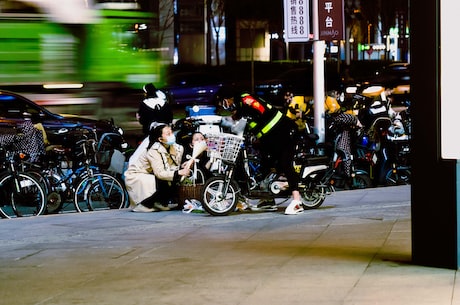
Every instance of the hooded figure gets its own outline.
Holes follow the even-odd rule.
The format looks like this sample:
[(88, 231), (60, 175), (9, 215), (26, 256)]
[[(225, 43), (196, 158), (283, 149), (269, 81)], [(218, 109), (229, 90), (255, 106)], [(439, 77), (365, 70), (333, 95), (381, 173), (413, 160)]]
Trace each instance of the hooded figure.
[(139, 107), (137, 114), (137, 118), (142, 126), (142, 130), (144, 135), (148, 135), (151, 128), (160, 124), (171, 124), (173, 117), (173, 113), (171, 108), (164, 93), (156, 88), (151, 82), (143, 86), (144, 95), (144, 99), (140, 102)]

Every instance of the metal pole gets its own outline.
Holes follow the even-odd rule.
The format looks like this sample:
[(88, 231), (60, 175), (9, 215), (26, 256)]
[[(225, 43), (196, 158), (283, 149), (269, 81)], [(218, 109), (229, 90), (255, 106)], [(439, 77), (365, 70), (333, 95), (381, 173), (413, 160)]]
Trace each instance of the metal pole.
[(346, 66), (349, 67), (351, 63), (351, 57), (350, 53), (351, 53), (350, 39), (351, 25), (347, 25), (345, 32), (345, 52), (346, 62)]
[(319, 40), (319, 27), (318, 0), (313, 0), (312, 6), (313, 10), (312, 14), (313, 16), (313, 34), (314, 38), (313, 47), (313, 66), (314, 112), (314, 128), (319, 137), (318, 142), (321, 143), (325, 142), (325, 110), (324, 105), (325, 97), (324, 64), (325, 42)]

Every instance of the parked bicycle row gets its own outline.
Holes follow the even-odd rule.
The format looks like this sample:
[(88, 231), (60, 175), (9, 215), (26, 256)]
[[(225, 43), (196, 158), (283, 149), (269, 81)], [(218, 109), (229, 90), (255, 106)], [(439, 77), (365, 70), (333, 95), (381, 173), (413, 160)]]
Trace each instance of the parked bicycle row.
[(127, 202), (127, 195), (120, 176), (123, 170), (124, 158), (117, 146), (120, 142), (119, 134), (104, 133), (99, 140), (95, 133), (84, 129), (69, 134), (67, 140), (68, 145), (44, 145), (44, 132), (30, 121), (25, 121), (15, 129), (15, 133), (8, 132), (0, 135), (1, 148), (0, 153), (1, 166), (0, 181), (0, 217), (7, 218), (34, 216), (68, 211), (70, 206), (77, 212), (94, 211), (102, 209), (117, 209), (125, 207)]

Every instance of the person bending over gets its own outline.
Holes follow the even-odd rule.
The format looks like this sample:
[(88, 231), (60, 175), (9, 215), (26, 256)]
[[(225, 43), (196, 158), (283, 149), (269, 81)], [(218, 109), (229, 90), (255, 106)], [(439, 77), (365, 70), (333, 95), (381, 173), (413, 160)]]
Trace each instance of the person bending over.
[(294, 136), (297, 128), (294, 122), (276, 108), (263, 100), (248, 93), (238, 94), (231, 89), (223, 88), (219, 94), (223, 108), (232, 112), (233, 116), (247, 118), (248, 131), (252, 134), (259, 140), (261, 153), (269, 155), (272, 160), (276, 160), (277, 172), (285, 174), (292, 194), (292, 200), (286, 209), (284, 214), (291, 215), (303, 212), (301, 197), (298, 186), (299, 178), (298, 174), (294, 170), (293, 164), (295, 152), (295, 140)]

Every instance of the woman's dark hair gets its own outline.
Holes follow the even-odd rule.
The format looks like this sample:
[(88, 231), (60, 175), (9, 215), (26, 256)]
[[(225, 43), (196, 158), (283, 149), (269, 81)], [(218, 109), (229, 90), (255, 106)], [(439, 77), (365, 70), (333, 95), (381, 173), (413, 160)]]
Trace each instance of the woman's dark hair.
[(199, 131), (194, 131), (189, 138), (188, 141), (187, 141), (190, 146), (192, 145), (193, 140), (193, 136), (196, 134), (198, 134), (202, 135), (205, 140), (206, 140), (206, 136), (203, 132)]
[(154, 128), (150, 130), (149, 137), (149, 143), (147, 147), (147, 150), (149, 150), (154, 143), (159, 141), (157, 140), (162, 136), (163, 130), (166, 127), (170, 125), (164, 124), (161, 125), (159, 125)]

